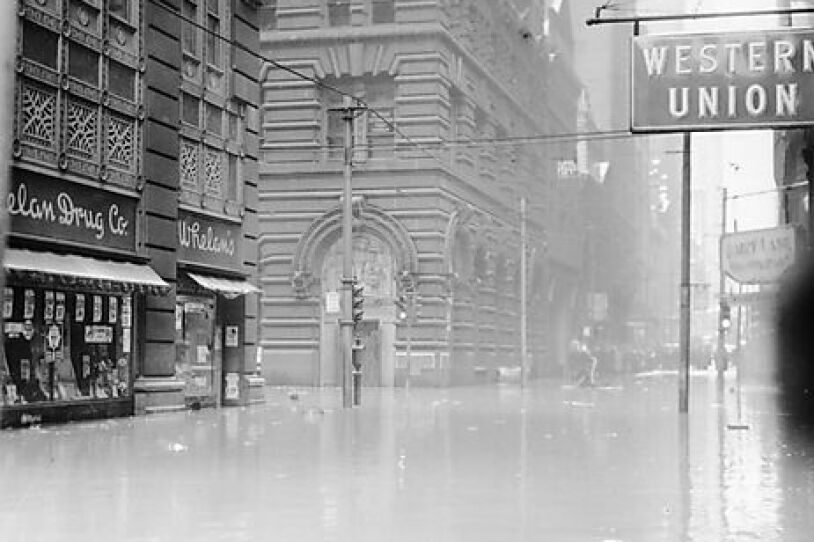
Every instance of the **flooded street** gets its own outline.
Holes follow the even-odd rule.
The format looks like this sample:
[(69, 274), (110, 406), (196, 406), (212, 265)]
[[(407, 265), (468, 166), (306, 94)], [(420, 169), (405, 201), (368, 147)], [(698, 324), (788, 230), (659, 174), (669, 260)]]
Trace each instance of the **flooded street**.
[(450, 389), (366, 390), (361, 408), (343, 412), (336, 391), (269, 389), (270, 403), (254, 408), (209, 410), (12, 431), (0, 433), (1, 529), (16, 541), (105, 540), (140, 541), (191, 540), (371, 541), (376, 540), (466, 541), (553, 540), (559, 541), (810, 540), (814, 499), (814, 462), (805, 447), (783, 433), (771, 389), (745, 387), (739, 415), (735, 382), (728, 382), (723, 403), (718, 400), (713, 378), (695, 375), (689, 423), (682, 425), (675, 413), (675, 379), (669, 375), (654, 375), (596, 389), (569, 389), (552, 382), (535, 384), (524, 392), (512, 385)]

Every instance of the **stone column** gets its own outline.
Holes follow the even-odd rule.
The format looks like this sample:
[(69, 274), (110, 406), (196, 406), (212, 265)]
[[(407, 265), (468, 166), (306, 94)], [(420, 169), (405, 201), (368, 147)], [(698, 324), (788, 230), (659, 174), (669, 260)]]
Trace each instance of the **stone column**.
[[(145, 141), (143, 159), (144, 184), (140, 244), (139, 249), (148, 256), (151, 267), (169, 284), (174, 285), (176, 281), (176, 225), (178, 208), (179, 152), (178, 128), (179, 124), (178, 84), (181, 70), (180, 19), (171, 15), (162, 8), (147, 2), (144, 7), (145, 21), (145, 75), (144, 104), (146, 115), (144, 126)], [(175, 288), (166, 296), (148, 295), (139, 306), (140, 323), (137, 340), (140, 354), (134, 388), (136, 413), (144, 413), (184, 409), (184, 383), (175, 378)]]

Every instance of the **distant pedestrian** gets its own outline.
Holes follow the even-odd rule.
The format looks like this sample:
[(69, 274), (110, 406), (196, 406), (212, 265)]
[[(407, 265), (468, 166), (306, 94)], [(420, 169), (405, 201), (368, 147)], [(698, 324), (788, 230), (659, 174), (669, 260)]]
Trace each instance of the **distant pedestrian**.
[(574, 340), (571, 344), (569, 351), (569, 361), (576, 386), (595, 386), (595, 374), (597, 365), (597, 361), (596, 357), (592, 355), (588, 348), (587, 344)]

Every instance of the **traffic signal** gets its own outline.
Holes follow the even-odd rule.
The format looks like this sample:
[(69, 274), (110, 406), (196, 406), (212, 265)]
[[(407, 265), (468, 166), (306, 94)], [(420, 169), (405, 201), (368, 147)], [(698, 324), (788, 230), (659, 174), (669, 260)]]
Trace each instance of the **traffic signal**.
[(354, 326), (358, 326), (362, 319), (364, 313), (363, 309), (364, 297), (363, 293), (364, 287), (358, 284), (358, 283), (355, 279), (352, 285), (352, 318)]
[(400, 294), (397, 299), (394, 300), (394, 304), (396, 305), (396, 316), (398, 323), (403, 323), (407, 320), (409, 315), (408, 308), (408, 300), (406, 294)]
[(731, 310), (730, 306), (727, 301), (720, 301), (720, 323), (721, 329), (726, 330), (731, 327)]

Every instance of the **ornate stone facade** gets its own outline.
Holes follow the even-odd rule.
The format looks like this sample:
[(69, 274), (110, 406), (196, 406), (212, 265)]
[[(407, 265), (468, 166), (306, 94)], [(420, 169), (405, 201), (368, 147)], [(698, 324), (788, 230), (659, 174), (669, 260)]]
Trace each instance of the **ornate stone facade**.
[[(323, 1), (277, 0), (261, 34), (262, 50), (282, 64), (368, 101), (386, 120), (369, 113), (355, 125), (354, 192), (367, 202), (353, 223), (359, 236), (367, 232), (391, 247), (397, 267), (385, 275), (396, 283), (389, 291), (400, 292), (399, 277), (409, 276), (418, 293), (417, 321), (410, 328), (397, 322), (393, 303), (375, 304), (365, 315), (380, 331), (381, 386), (397, 384), (409, 376), (415, 383), (456, 384), (494, 378), (498, 367), (519, 365), (519, 264), (521, 251), (519, 204), (521, 196), (535, 203), (529, 221), (530, 267), (543, 274), (550, 193), (554, 186), (555, 157), (574, 154), (573, 144), (545, 145), (523, 144), (519, 136), (574, 132), (577, 90), (568, 87), (550, 91), (563, 68), (551, 66), (542, 31), (545, 14), (542, 2), (526, 2), (526, 8), (508, 0), (437, 0), (423, 3), (393, 1), (393, 24), (376, 24), (370, 0), (353, 0), (347, 20), (334, 20)], [(318, 265), (338, 240), (339, 215), (337, 206), (342, 186), (342, 121), (330, 109), (342, 100), (330, 90), (268, 64), (261, 75), (263, 109), (260, 181), (260, 274), (264, 289), (261, 334), (267, 377), (274, 383), (335, 384), (327, 350), (336, 350), (330, 329), (337, 318), (332, 305), (337, 284), (324, 284)], [(529, 348), (538, 372), (546, 371), (549, 318), (546, 302), (530, 306)], [(544, 299), (545, 279), (538, 279), (527, 292), (530, 299)], [(558, 84), (577, 84), (572, 73)], [(413, 356), (405, 358), (408, 341)]]

